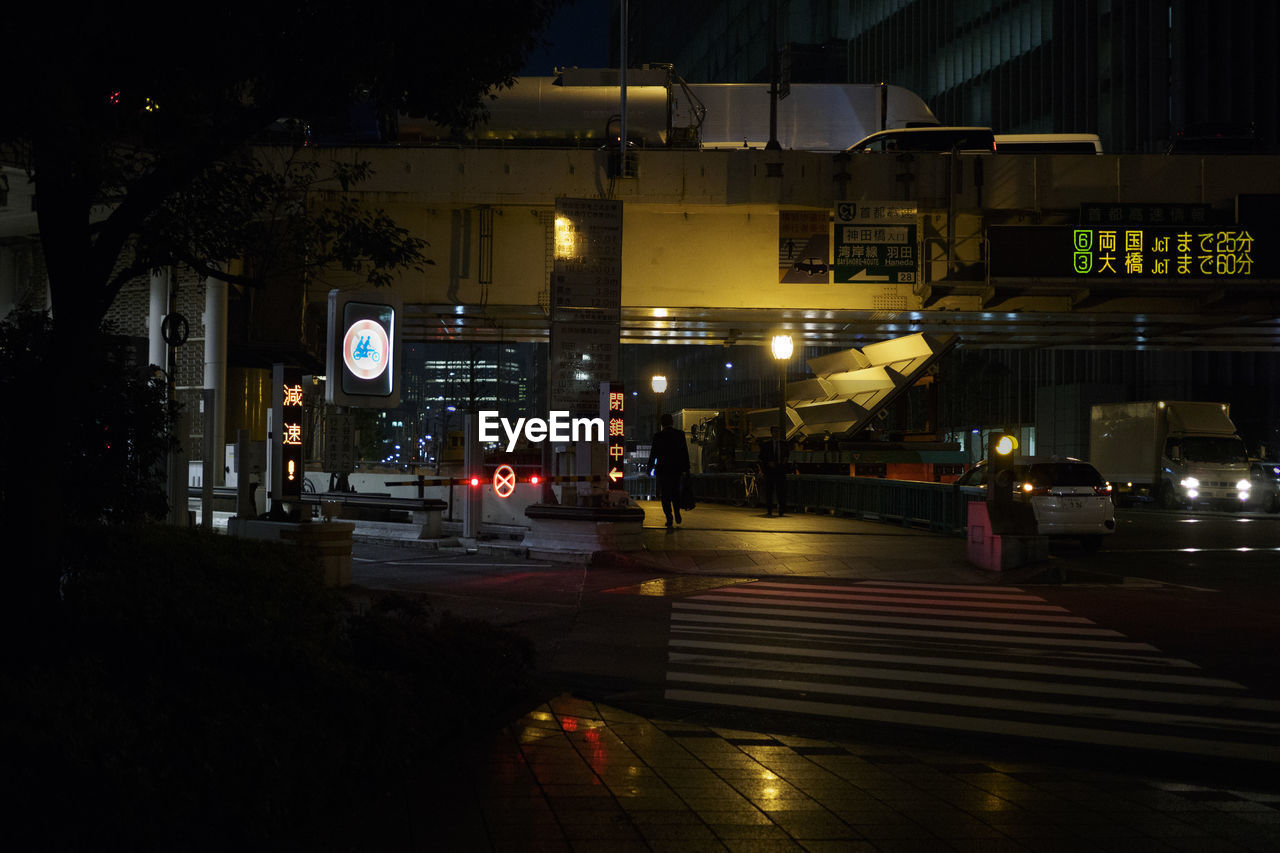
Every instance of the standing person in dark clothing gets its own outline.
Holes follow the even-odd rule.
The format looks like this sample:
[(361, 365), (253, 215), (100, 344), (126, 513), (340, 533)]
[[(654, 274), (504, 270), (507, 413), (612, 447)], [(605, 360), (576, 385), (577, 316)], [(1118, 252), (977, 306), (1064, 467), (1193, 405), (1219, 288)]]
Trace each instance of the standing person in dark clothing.
[(779, 518), (785, 515), (786, 472), (789, 465), (790, 446), (788, 442), (779, 440), (779, 428), (772, 426), (770, 440), (762, 441), (759, 453), (758, 462), (763, 481), (763, 488), (768, 518), (772, 516), (775, 496), (777, 501)]
[(658, 490), (668, 529), (673, 529), (673, 517), (675, 525), (682, 522), (679, 503), (681, 477), (690, 470), (688, 449), (683, 431), (674, 428), (671, 414), (663, 413), (660, 420), (662, 429), (653, 437), (649, 462), (650, 470), (655, 472), (658, 485)]

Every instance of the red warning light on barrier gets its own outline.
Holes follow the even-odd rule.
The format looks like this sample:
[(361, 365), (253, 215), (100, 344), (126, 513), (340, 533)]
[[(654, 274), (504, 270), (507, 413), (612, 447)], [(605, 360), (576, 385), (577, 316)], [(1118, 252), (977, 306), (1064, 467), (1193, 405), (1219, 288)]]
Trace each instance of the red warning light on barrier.
[(470, 486), (474, 487), (478, 487), (480, 483), (480, 478), (472, 476), (469, 481)]
[(530, 483), (535, 486), (540, 483), (541, 479), (536, 473), (530, 477)]

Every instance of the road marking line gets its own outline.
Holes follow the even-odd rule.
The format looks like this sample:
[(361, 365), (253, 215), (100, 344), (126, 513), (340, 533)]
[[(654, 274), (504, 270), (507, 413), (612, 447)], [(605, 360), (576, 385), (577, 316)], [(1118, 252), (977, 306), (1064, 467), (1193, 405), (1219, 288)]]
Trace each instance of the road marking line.
[[(952, 609), (941, 607), (914, 607), (864, 603), (860, 601), (843, 602), (809, 599), (799, 601), (754, 595), (749, 597), (730, 593), (729, 588), (699, 596), (688, 600), (733, 602), (742, 601), (771, 605), (778, 608), (809, 606), (831, 611), (855, 611), (952, 615), (977, 617), (988, 616), (995, 618), (1016, 618), (1030, 620), (1087, 623), (1093, 621), (1086, 617), (1072, 616), (1066, 609), (1058, 607), (1032, 608), (1019, 608), (997, 605), (991, 610), (980, 609), (984, 605), (974, 604), (965, 609)], [(1039, 612), (1024, 612), (1031, 609), (1054, 611), (1049, 613)], [(883, 599), (867, 599), (867, 601), (880, 601)], [(951, 602), (938, 602), (940, 606)], [(1011, 615), (1010, 610), (1017, 611)]]
[[(1074, 676), (1081, 671), (1081, 667), (1052, 664), (1022, 663), (1000, 659), (954, 658), (929, 655), (913, 655), (806, 648), (793, 648), (767, 645), (672, 638), (670, 646), (680, 648), (759, 652), (774, 656), (797, 657), (891, 663), (918, 663), (925, 666), (969, 669), (996, 665), (1003, 671), (1037, 674)], [(1108, 678), (1196, 686), (1247, 689), (1229, 680), (1206, 677), (1142, 671), (1103, 670)], [(1164, 665), (1171, 669), (1199, 669), (1193, 663), (1170, 658), (1123, 657), (1118, 662), (1136, 665)], [(1080, 663), (1097, 663), (1095, 658), (1083, 658)], [(1055, 655), (1054, 661), (1065, 660)], [(1114, 656), (1103, 660), (1114, 660)]]
[[(789, 661), (773, 662), (758, 658), (740, 658), (716, 655), (702, 655), (672, 652), (668, 658), (673, 663), (730, 669), (748, 669), (759, 672), (800, 673), (811, 675), (884, 680), (1072, 696), (1084, 696), (1096, 699), (1106, 698), (1156, 703), (1193, 705), (1270, 712), (1280, 719), (1280, 702), (1244, 696), (1152, 690), (1089, 684), (1029, 680), (996, 676), (963, 675), (921, 670), (881, 669), (873, 667), (845, 666)], [(1101, 670), (1084, 669), (1070, 673), (1075, 676), (1100, 680), (1115, 679), (1117, 675)], [(1245, 691), (1244, 686), (1228, 682), (1227, 688)], [(771, 662), (783, 669), (773, 670), (769, 666)]]
[[(1114, 630), (1095, 627), (1085, 627), (1074, 624), (1027, 624), (1004, 622), (977, 621), (947, 618), (922, 618), (850, 614), (849, 622), (859, 624), (885, 624), (948, 627), (965, 629), (996, 630), (1003, 629), (1018, 633), (1051, 633), (1075, 636), (1115, 637), (1124, 638), (1123, 634)], [(718, 600), (713, 596), (699, 596), (695, 599), (673, 603), (673, 610), (689, 612), (696, 611), (708, 613), (742, 613), (756, 615), (773, 615), (791, 617), (796, 619), (829, 618), (843, 614), (814, 610), (794, 610), (781, 611), (775, 608), (711, 604), (700, 603), (707, 599)], [(673, 619), (678, 616), (673, 611)], [(1086, 620), (1089, 625), (1095, 624)]]
[(882, 688), (863, 685), (848, 685), (790, 679), (772, 679), (744, 676), (725, 676), (672, 672), (667, 677), (673, 681), (691, 681), (704, 685), (717, 685), (799, 691), (801, 695), (828, 695), (948, 705), (969, 708), (1074, 716), (1089, 720), (1167, 725), (1211, 726), (1226, 730), (1249, 732), (1275, 737), (1280, 734), (1280, 723), (1273, 723), (1168, 712), (1014, 699), (989, 695), (973, 696), (957, 693), (942, 693), (895, 688)]
[(778, 699), (773, 697), (679, 689), (667, 689), (664, 696), (669, 700), (814, 714), (824, 716), (1009, 736), (1013, 735), (1063, 741), (1072, 743), (1145, 749), (1222, 758), (1231, 758), (1280, 763), (1280, 749), (1269, 743), (1242, 743), (1195, 738), (1042, 723), (1030, 723), (998, 717), (958, 717), (954, 715), (915, 711), (899, 708), (882, 708), (814, 701)]

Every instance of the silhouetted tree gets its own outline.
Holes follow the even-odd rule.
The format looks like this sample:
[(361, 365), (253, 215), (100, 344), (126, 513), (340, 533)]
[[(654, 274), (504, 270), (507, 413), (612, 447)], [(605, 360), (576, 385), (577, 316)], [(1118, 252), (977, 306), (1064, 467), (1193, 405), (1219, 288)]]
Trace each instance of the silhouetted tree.
[[(39, 233), (50, 284), (53, 324), (43, 362), (28, 366), (42, 375), (25, 407), (49, 427), (51, 448), (68, 448), (94, 416), (80, 396), (85, 344), (99, 336), (102, 319), (125, 280), (151, 266), (179, 260), (203, 272), (223, 275), (218, 264), (236, 255), (251, 237), (245, 213), (254, 203), (287, 196), (245, 151), (245, 145), (278, 120), (345, 115), (359, 101), (376, 117), (405, 113), (460, 127), (473, 120), (490, 90), (510, 83), (562, 0), (480, 0), (458, 4), (366, 2), (355, 5), (319, 0), (303, 3), (229, 1), (184, 9), (181, 13), (104, 4), (23, 3), (5, 12), (6, 48), (0, 52), (0, 75), (9, 83), (0, 134), (0, 161), (26, 168), (36, 187)], [(358, 214), (340, 204), (316, 237), (336, 263), (362, 264), (365, 271), (418, 260), (414, 242), (377, 214)], [(21, 513), (4, 520), (27, 536), (59, 521), (70, 487), (92, 488), (95, 472), (83, 470), (74, 454), (26, 454), (17, 458), (10, 474), (30, 491)], [(12, 613), (38, 621), (57, 603), (56, 533), (32, 541), (38, 559), (22, 565), (47, 571), (11, 571)], [(310, 177), (355, 180), (358, 172)]]

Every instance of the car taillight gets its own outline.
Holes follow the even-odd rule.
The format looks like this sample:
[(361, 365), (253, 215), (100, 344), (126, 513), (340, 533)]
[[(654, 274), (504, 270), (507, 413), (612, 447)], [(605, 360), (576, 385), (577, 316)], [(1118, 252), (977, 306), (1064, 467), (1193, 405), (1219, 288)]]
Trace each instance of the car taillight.
[(1017, 487), (1017, 491), (1025, 495), (1035, 496), (1040, 495), (1046, 495), (1050, 494), (1050, 489), (1046, 486), (1037, 486), (1030, 482), (1023, 482)]
[(1099, 496), (1110, 496), (1112, 493), (1112, 485), (1108, 482), (1096, 487), (1095, 485), (1094, 490), (1095, 494)]

